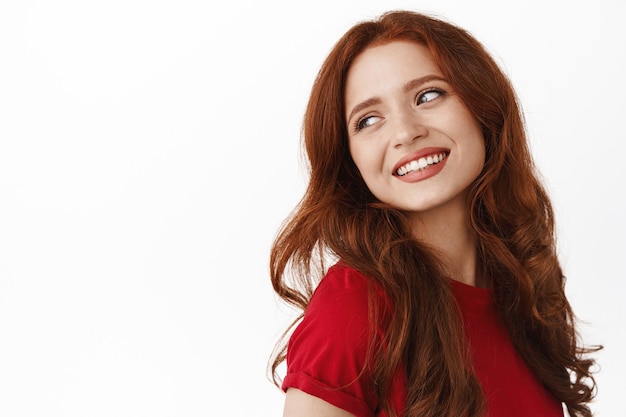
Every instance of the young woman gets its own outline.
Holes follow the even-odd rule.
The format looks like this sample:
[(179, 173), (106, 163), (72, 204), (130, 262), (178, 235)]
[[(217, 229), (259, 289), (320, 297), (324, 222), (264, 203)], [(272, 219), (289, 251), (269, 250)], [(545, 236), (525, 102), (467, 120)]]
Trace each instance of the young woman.
[(551, 204), (535, 173), (516, 96), (508, 80), (479, 42), (465, 31), (446, 22), (412, 12), (389, 12), (377, 20), (357, 24), (340, 39), (322, 66), (312, 90), (304, 122), (304, 142), (310, 165), (310, 180), (304, 198), (277, 237), (271, 253), (272, 285), (283, 300), (303, 310), (287, 343), (281, 343), (273, 362), (274, 381), (278, 384), (277, 368), (286, 358), (288, 371), (281, 384), (286, 393), (284, 417), (383, 416), (425, 417), (434, 416), (546, 417), (563, 416), (564, 407), (571, 416), (592, 416), (587, 404), (593, 397), (596, 388), (590, 369), (595, 362), (585, 356), (592, 351), (579, 345), (573, 312), (564, 294), (564, 277), (555, 251), (554, 222)]

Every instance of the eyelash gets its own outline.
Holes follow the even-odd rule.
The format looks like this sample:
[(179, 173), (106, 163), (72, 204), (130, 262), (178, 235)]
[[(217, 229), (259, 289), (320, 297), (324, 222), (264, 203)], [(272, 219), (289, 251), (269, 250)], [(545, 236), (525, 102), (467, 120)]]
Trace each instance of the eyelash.
[(367, 127), (362, 124), (370, 118), (376, 116), (371, 115), (367, 115), (357, 120), (356, 120), (354, 124), (354, 131), (357, 132), (358, 132)]
[[(432, 87), (425, 90), (420, 91), (416, 96), (415, 100), (415, 104), (418, 106), (429, 102), (445, 95), (446, 93), (445, 91), (439, 88)], [(368, 115), (356, 120), (353, 127), (355, 132), (358, 132), (367, 127), (368, 126), (363, 126), (363, 122), (367, 121), (371, 117), (376, 117), (372, 115)], [(432, 92), (440, 94), (438, 96), (430, 100), (420, 103), (420, 101), (425, 95), (429, 93), (434, 93)]]
[(435, 99), (443, 96), (447, 93), (445, 91), (439, 88), (432, 87), (422, 91), (417, 94), (416, 99), (416, 105), (418, 105), (426, 103), (433, 100), (431, 100), (423, 103), (421, 103), (418, 101), (427, 94), (430, 93), (434, 92), (439, 94)]

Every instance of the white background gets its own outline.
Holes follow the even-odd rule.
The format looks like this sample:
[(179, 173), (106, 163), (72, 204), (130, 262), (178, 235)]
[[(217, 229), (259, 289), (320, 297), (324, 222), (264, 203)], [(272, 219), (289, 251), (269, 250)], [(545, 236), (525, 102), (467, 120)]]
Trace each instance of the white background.
[(624, 2), (619, 0), (506, 2), (498, 0), (450, 1), (233, 1), (218, 3), (186, 0), (4, 1), (0, 5), (0, 416), (279, 416), (283, 395), (266, 379), (266, 366), (273, 344), (293, 313), (278, 302), (269, 285), (268, 252), (276, 230), (302, 195), (306, 178), (299, 156), (300, 122), (314, 75), (335, 41), (356, 21), (376, 16), (387, 9), (404, 8), (437, 14), (466, 28), (485, 44), (510, 76), (522, 99), (537, 164), (554, 199), (559, 229), (559, 247), (572, 304), (585, 325), (581, 329), (587, 342), (604, 344), (598, 377), (600, 392), (594, 407), (598, 416), (622, 415), (626, 344), (623, 258), (626, 247), (624, 143), (626, 139)]

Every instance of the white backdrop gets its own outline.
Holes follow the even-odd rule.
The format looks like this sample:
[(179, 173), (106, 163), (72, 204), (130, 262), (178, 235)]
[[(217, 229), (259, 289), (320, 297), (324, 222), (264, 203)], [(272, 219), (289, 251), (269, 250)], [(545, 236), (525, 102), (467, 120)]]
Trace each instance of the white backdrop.
[(201, 0), (5, 1), (0, 5), (0, 416), (280, 416), (283, 396), (266, 378), (266, 364), (273, 344), (292, 314), (273, 296), (268, 277), (268, 252), (276, 230), (301, 196), (306, 179), (299, 158), (300, 121), (314, 75), (331, 46), (350, 25), (390, 9), (405, 8), (437, 14), (470, 30), (489, 48), (511, 77), (524, 106), (536, 160), (554, 200), (560, 234), (559, 245), (574, 309), (587, 324), (582, 329), (587, 342), (607, 345), (600, 355), (599, 395), (594, 407), (598, 416), (621, 416), (626, 353), (623, 254), (626, 247), (624, 142), (626, 13), (623, 0), (502, 2), (498, 0), (450, 1), (228, 1), (217, 5)]

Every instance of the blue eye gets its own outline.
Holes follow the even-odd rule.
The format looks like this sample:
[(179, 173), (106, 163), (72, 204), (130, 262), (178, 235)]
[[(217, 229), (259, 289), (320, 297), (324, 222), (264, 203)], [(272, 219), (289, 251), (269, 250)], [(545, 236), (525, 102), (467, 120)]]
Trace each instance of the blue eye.
[(443, 95), (444, 95), (444, 91), (437, 89), (431, 89), (420, 93), (417, 95), (416, 102), (417, 105), (423, 104), (434, 100)]
[(359, 119), (358, 119), (355, 125), (355, 131), (359, 131), (372, 125), (378, 122), (381, 118), (381, 117), (370, 115), (369, 115)]

